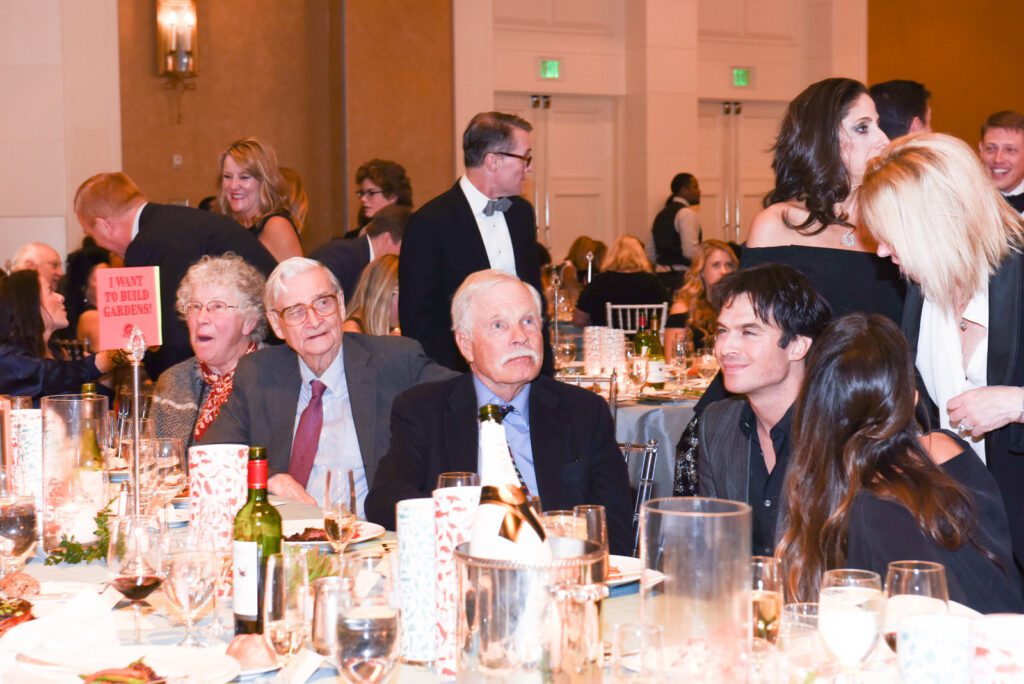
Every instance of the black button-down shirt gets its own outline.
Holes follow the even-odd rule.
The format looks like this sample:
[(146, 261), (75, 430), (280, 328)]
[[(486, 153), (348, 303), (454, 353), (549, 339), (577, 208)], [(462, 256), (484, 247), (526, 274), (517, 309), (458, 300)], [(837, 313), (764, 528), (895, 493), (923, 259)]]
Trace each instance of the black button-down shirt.
[(782, 489), (791, 446), (790, 436), (793, 407), (791, 406), (780, 420), (769, 432), (777, 459), (770, 474), (767, 469), (757, 430), (756, 417), (749, 404), (745, 404), (740, 417), (740, 428), (750, 441), (749, 486), (748, 502), (752, 509), (752, 554), (770, 556), (774, 554), (775, 542), (775, 528), (781, 501)]

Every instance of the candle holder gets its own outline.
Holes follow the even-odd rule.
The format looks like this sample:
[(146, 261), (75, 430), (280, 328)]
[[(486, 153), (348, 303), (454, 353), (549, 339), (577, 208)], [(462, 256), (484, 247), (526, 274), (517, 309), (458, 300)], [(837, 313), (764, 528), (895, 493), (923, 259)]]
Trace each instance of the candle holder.
[(198, 38), (196, 5), (194, 0), (156, 0), (157, 30), (157, 73), (167, 79), (163, 88), (174, 91), (176, 105), (177, 123), (181, 124), (181, 99), (184, 93), (196, 89), (196, 84), (189, 80), (197, 75)]

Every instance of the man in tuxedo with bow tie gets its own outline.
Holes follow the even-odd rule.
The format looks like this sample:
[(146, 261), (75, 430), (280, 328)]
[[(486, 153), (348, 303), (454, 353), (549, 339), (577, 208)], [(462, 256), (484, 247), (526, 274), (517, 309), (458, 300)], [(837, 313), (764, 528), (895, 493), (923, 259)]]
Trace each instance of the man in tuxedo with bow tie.
[(979, 154), (995, 186), (1011, 205), (1020, 213), (1024, 213), (1024, 115), (1014, 111), (1007, 110), (992, 114), (981, 128), (981, 140), (979, 144)]
[(468, 368), (456, 347), (451, 327), (450, 305), (452, 295), (467, 276), (480, 270), (493, 269), (509, 272), (540, 290), (540, 273), (534, 210), (520, 195), (527, 177), (532, 171), (531, 124), (518, 116), (497, 112), (484, 112), (473, 117), (462, 136), (466, 172), (451, 189), (423, 205), (410, 219), (402, 244), (399, 265), (399, 317), (403, 334), (420, 342), (428, 356), (444, 366), (461, 371)]
[(478, 471), (478, 412), (483, 405), (496, 404), (505, 409), (503, 424), (514, 469), (529, 493), (540, 497), (545, 510), (570, 509), (579, 504), (604, 504), (612, 553), (630, 553), (632, 546), (629, 479), (623, 457), (617, 446), (608, 402), (596, 394), (540, 374), (542, 360), (541, 299), (536, 289), (510, 274), (492, 269), (470, 274), (454, 295), (451, 312), (458, 347), (472, 371), (448, 380), (426, 383), (402, 393), (395, 400), (391, 417), (391, 443), (377, 469), (366, 502), (367, 519), (394, 529), (396, 502), (430, 495), (441, 472)]

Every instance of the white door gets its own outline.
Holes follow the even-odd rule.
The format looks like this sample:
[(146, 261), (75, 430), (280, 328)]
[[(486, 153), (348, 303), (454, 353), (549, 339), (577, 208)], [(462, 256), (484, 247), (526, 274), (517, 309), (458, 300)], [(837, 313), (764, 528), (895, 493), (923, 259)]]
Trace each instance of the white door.
[(610, 245), (622, 232), (622, 205), (617, 193), (622, 181), (617, 176), (618, 142), (618, 119), (616, 99), (612, 97), (498, 93), (495, 98), (497, 110), (517, 114), (533, 124), (533, 174), (523, 193), (534, 206), (537, 217), (539, 241), (547, 246), (556, 262), (565, 256), (572, 242), (580, 235), (586, 235)]
[(704, 237), (739, 242), (746, 240), (752, 218), (762, 207), (763, 197), (773, 188), (774, 176), (771, 167), (773, 145), (787, 103), (775, 102), (729, 102), (702, 100), (699, 104), (699, 179), (702, 191), (701, 208), (701, 221)]

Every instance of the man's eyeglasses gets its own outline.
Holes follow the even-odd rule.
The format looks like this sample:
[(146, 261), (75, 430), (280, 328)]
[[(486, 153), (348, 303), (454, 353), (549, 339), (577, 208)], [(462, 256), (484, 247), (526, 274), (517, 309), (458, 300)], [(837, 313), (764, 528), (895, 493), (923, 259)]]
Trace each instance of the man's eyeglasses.
[(524, 155), (508, 152), (501, 151), (497, 151), (493, 153), (499, 155), (519, 159), (525, 162), (526, 166), (531, 166), (533, 157), (529, 154)]
[(315, 298), (311, 304), (297, 304), (275, 312), (288, 326), (298, 326), (307, 320), (309, 310), (313, 310), (319, 317), (324, 318), (332, 315), (338, 311), (338, 298), (336, 294), (324, 294)]
[(205, 304), (195, 301), (188, 302), (182, 306), (181, 313), (190, 318), (197, 316), (205, 309), (210, 315), (215, 317), (224, 315), (228, 310), (241, 308), (236, 305), (231, 305), (219, 300), (213, 300)]
[(383, 194), (383, 191), (379, 189), (360, 189), (355, 191), (356, 196), (361, 199), (364, 197), (369, 197), (371, 199), (377, 195)]

